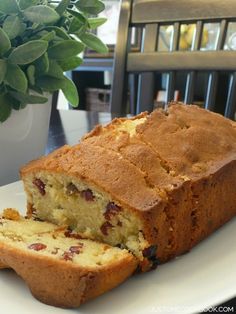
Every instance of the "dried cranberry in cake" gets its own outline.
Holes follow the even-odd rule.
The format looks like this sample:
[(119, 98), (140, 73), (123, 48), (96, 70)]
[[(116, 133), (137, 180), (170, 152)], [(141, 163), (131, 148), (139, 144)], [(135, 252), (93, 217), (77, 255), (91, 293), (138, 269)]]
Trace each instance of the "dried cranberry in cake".
[(33, 183), (38, 189), (41, 195), (45, 195), (46, 193), (45, 188), (45, 184), (41, 179), (37, 178), (36, 177), (33, 181)]
[(84, 243), (79, 243), (79, 244), (75, 246), (71, 246), (69, 249), (70, 252), (73, 253), (78, 254), (82, 252), (83, 244)]
[(30, 245), (29, 244), (28, 248), (33, 250), (38, 251), (45, 249), (47, 246), (45, 244), (41, 243), (34, 243)]
[(108, 234), (109, 229), (113, 227), (113, 225), (109, 222), (107, 221), (104, 223), (103, 224), (100, 228), (101, 231), (106, 237)]
[(69, 183), (66, 188), (66, 194), (71, 195), (77, 194), (79, 191), (76, 186), (72, 183)]
[(62, 259), (66, 261), (72, 261), (73, 257), (73, 253), (69, 252), (67, 252), (65, 251), (62, 256)]
[(65, 237), (71, 237), (72, 230), (70, 229), (66, 230), (64, 233)]
[(156, 257), (157, 249), (157, 245), (152, 245), (146, 248), (142, 251), (144, 257), (148, 258), (149, 259), (154, 258), (152, 257)]
[[(142, 260), (141, 268), (142, 272), (144, 272), (156, 269), (159, 264), (160, 266), (160, 262), (159, 259), (155, 256), (148, 255), (143, 261)], [(154, 249), (150, 249), (151, 250), (147, 250), (147, 252), (148, 254), (152, 254), (154, 253)], [(150, 248), (153, 247), (155, 247), (156, 246), (151, 246)]]
[(107, 220), (111, 220), (112, 216), (118, 215), (116, 214), (122, 210), (122, 208), (121, 207), (117, 205), (113, 202), (109, 202), (106, 207), (106, 210), (104, 214), (103, 214), (106, 219)]
[(89, 189), (87, 189), (80, 192), (81, 197), (85, 199), (87, 201), (94, 201), (94, 197), (95, 198), (92, 191)]

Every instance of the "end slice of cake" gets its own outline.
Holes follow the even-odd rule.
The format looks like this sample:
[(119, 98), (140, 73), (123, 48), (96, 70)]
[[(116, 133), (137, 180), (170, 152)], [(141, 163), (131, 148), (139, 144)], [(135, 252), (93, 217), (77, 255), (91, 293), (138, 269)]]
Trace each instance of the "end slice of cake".
[(14, 269), (18, 275), (23, 278), (34, 296), (42, 302), (50, 305), (69, 308), (76, 307), (90, 299), (102, 294), (120, 284), (132, 274), (137, 266), (137, 260), (126, 250), (112, 247), (106, 244), (84, 239), (77, 234), (65, 228), (54, 225), (50, 223), (32, 220), (23, 218), (14, 214), (17, 212), (9, 210), (5, 211), (0, 219), (0, 258), (1, 268), (6, 267)]

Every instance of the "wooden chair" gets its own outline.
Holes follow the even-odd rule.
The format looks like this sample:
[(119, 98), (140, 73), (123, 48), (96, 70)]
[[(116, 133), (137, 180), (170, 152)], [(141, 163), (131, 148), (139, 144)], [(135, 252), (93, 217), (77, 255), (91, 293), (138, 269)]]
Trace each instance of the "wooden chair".
[[(111, 103), (111, 112), (122, 113), (126, 112), (128, 81), (129, 74), (138, 74), (137, 101), (133, 114), (146, 110), (153, 110), (153, 100), (155, 96), (155, 73), (166, 73), (166, 104), (173, 99), (176, 86), (176, 75), (180, 70), (186, 74), (185, 92), (182, 99), (184, 103), (193, 103), (196, 79), (199, 72), (207, 73), (207, 84), (204, 102), (205, 108), (216, 111), (216, 96), (218, 87), (219, 73), (228, 73), (227, 95), (224, 106), (224, 115), (230, 118), (234, 117), (236, 109), (236, 51), (225, 48), (230, 22), (236, 22), (236, 0), (230, 0), (122, 0), (121, 7), (117, 43), (114, 62)], [(217, 38), (214, 49), (206, 50), (201, 48), (202, 38), (206, 23), (219, 23)], [(195, 32), (190, 50), (183, 51), (179, 49), (181, 24), (195, 24)], [(158, 45), (162, 26), (173, 24), (173, 31), (169, 49), (165, 51), (158, 51)], [(142, 35), (140, 51), (136, 52), (131, 50), (131, 31), (135, 28), (141, 28)]]

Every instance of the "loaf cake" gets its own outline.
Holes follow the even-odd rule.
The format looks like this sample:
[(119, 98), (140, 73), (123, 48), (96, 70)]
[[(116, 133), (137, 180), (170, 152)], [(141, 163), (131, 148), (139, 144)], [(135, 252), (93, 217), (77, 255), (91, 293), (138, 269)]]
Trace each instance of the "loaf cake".
[(21, 169), (21, 175), (27, 196), (28, 208), (28, 216), (47, 221), (60, 225), (66, 225), (84, 237), (106, 243), (110, 245), (128, 249), (139, 261), (140, 271), (146, 271), (154, 268), (159, 264), (188, 251), (195, 245), (233, 217), (236, 212), (236, 123), (221, 116), (195, 106), (172, 103), (167, 110), (155, 110), (151, 114), (143, 113), (130, 119), (122, 118), (116, 119), (106, 126), (98, 126), (83, 138), (79, 144), (74, 146), (64, 146), (50, 154), (28, 164)]
[(47, 304), (62, 307), (76, 307), (88, 300), (95, 297), (116, 286), (122, 282), (133, 273), (137, 265), (137, 261), (127, 250), (112, 247), (106, 244), (100, 243), (94, 241), (83, 239), (73, 232), (63, 227), (59, 227), (50, 223), (21, 218), (15, 210), (7, 209), (0, 218), (0, 268), (9, 267), (15, 270), (26, 282), (34, 296), (41, 301)]

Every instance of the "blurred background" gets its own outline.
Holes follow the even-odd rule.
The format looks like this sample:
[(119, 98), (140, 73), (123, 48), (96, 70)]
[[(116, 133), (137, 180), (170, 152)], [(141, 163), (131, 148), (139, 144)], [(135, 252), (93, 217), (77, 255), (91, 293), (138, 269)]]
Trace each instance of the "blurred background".
[[(116, 43), (120, 5), (120, 0), (110, 0), (104, 1), (106, 8), (101, 15), (109, 20), (97, 30), (97, 35), (109, 46), (109, 53), (105, 55), (99, 54), (91, 50), (87, 50), (84, 55), (84, 63), (76, 70), (68, 74), (75, 82), (77, 86), (80, 98), (80, 106), (76, 109), (104, 112), (109, 112), (109, 106), (112, 77), (114, 51)], [(214, 50), (219, 33), (219, 23), (205, 23), (204, 28), (201, 46), (201, 50)], [(196, 24), (181, 24), (181, 35), (179, 45), (179, 50), (191, 50), (194, 34), (196, 28)], [(153, 96), (153, 103), (154, 107), (159, 107), (163, 106), (165, 97), (166, 75), (157, 73), (155, 80), (155, 93)], [(206, 91), (208, 76), (200, 73), (197, 77), (197, 83), (194, 96), (195, 104), (202, 106)], [(166, 25), (161, 27), (161, 34), (158, 43), (157, 49), (161, 51), (165, 51), (169, 50), (171, 40), (173, 32), (173, 25)], [(219, 79), (219, 91), (217, 97), (218, 101), (216, 111), (223, 113), (226, 97), (228, 81), (222, 72)], [(236, 23), (230, 23), (228, 29), (226, 43), (224, 49), (229, 50), (236, 50)], [(175, 100), (183, 101), (186, 78), (186, 74), (181, 74), (177, 76), (177, 82), (175, 94)], [(132, 46), (129, 48), (138, 52), (141, 48), (140, 46), (142, 34), (142, 29), (134, 29), (132, 36)], [(132, 113), (135, 101), (135, 96), (129, 93), (127, 108), (127, 112)], [(62, 109), (66, 109), (67, 103), (60, 93), (58, 108)], [(138, 84), (135, 76), (132, 81), (134, 86)]]

